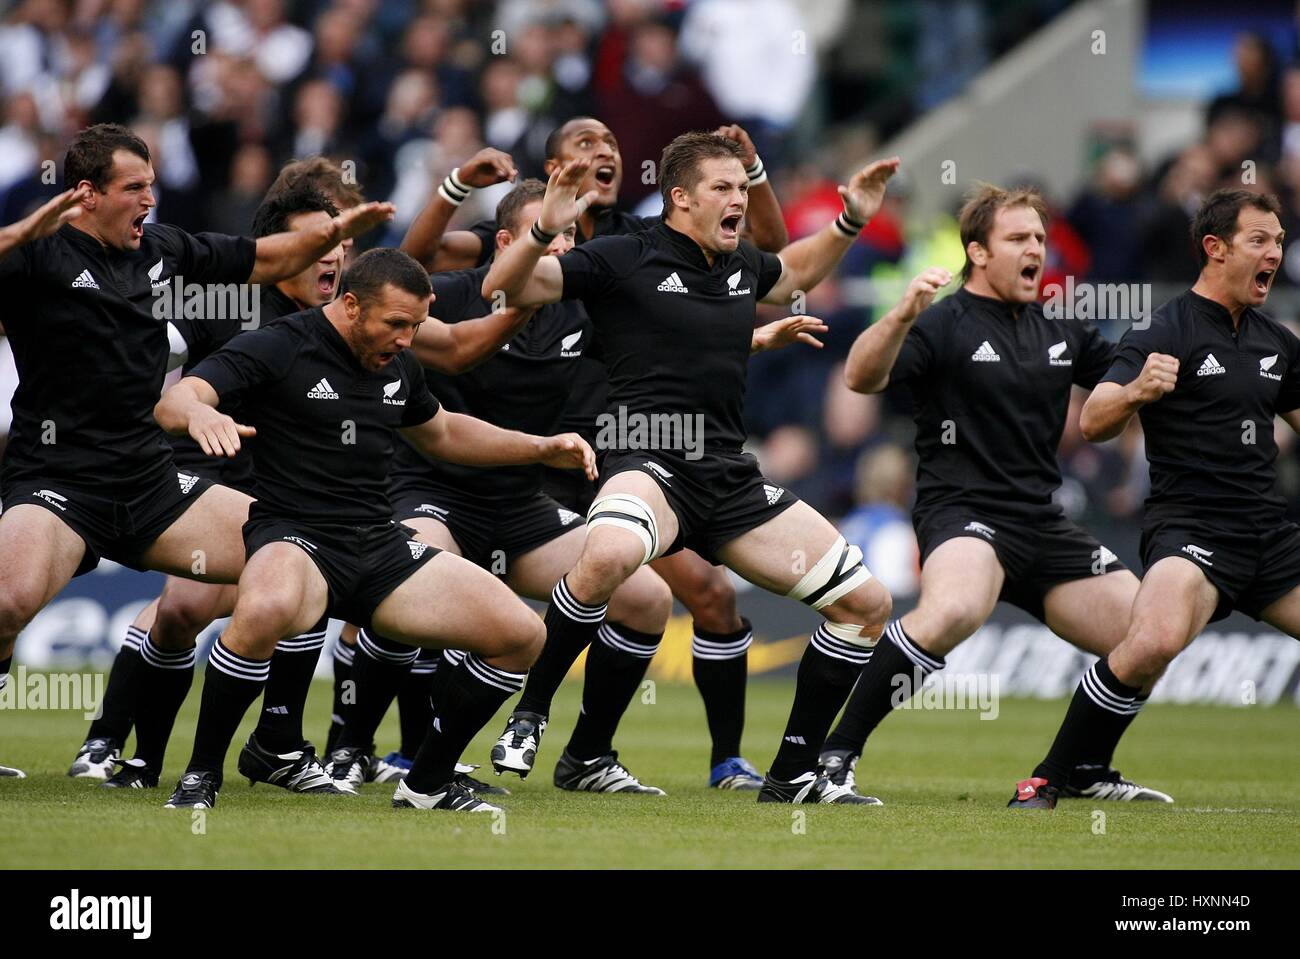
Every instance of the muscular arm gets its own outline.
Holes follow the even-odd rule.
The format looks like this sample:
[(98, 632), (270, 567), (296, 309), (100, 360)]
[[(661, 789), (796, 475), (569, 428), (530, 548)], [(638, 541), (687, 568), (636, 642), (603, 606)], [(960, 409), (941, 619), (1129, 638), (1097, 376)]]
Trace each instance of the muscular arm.
[(489, 467), (544, 463), (562, 468), (584, 468), (589, 478), (596, 479), (594, 454), (586, 442), (576, 434), (543, 437), (500, 428), (471, 416), (440, 410), (435, 416), (419, 425), (402, 429), (402, 434), (426, 456), (464, 465)]
[(890, 374), (905, 340), (920, 312), (931, 304), (939, 288), (951, 281), (951, 273), (941, 268), (929, 268), (912, 280), (903, 298), (878, 321), (858, 336), (851, 348), (844, 372), (846, 385), (858, 393), (873, 393), (881, 391), (888, 385)]
[(450, 197), (464, 201), (470, 190), (516, 179), (517, 173), (510, 154), (491, 148), (484, 148), (459, 167), (453, 170), (433, 195), (407, 231), (400, 248), (415, 258), (431, 273), (472, 268), (478, 264), (483, 253), (483, 242), (478, 235), (470, 231), (456, 231), (446, 234), (446, 228), (459, 206)]
[(189, 435), (197, 441), (207, 455), (234, 456), (240, 448), (240, 437), (254, 436), (256, 432), (252, 427), (236, 424), (232, 418), (217, 411), (220, 396), (208, 382), (198, 377), (187, 376), (165, 391), (154, 410), (155, 418), (164, 431), (172, 435)]
[(258, 238), (256, 242), (256, 259), (253, 271), (249, 279), (250, 283), (276, 282), (300, 273), (343, 241), (356, 237), (391, 219), (395, 211), (393, 204), (373, 202), (354, 207), (339, 214), (326, 224), (300, 231), (290, 231)]
[[(847, 234), (832, 222), (821, 230), (784, 248), (779, 254), (783, 268), (780, 278), (763, 299), (766, 303), (789, 304), (798, 292), (811, 290), (832, 271), (855, 240), (857, 233)], [(855, 173), (848, 186), (840, 186), (839, 191), (845, 203), (845, 214), (858, 221), (858, 230), (880, 209), (888, 179), (897, 171), (900, 161), (895, 157), (873, 163)]]
[(431, 317), (422, 324), (414, 339), (411, 348), (422, 365), (450, 375), (463, 373), (489, 358), (515, 335), (531, 318), (536, 310), (529, 308), (510, 308), (500, 311), (495, 311), (484, 317), (448, 324)]
[(28, 216), (14, 223), (0, 228), (0, 259), (21, 246), (54, 233), (60, 226), (80, 216), (83, 210), (81, 203), (90, 193), (90, 186), (82, 188), (67, 190), (48, 201)]
[(1295, 433), (1300, 434), (1300, 409), (1278, 414), (1291, 428)]

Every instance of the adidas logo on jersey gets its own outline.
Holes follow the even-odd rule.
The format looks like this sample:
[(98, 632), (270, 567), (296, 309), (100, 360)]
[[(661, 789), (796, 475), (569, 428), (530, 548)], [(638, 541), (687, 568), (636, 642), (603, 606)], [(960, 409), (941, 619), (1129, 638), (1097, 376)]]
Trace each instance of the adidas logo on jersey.
[(1208, 561), (1208, 557), (1213, 556), (1213, 551), (1189, 544), (1182, 546), (1182, 551), (1205, 566), (1212, 567), (1214, 564)]
[(659, 284), (657, 288), (659, 292), (667, 292), (688, 293), (687, 289), (676, 272), (674, 271)]
[(1259, 363), (1259, 372), (1262, 377), (1277, 381), (1282, 379), (1282, 375), (1269, 372), (1276, 363), (1279, 354), (1273, 354), (1274, 355), (1261, 359)]
[(728, 277), (727, 282), (729, 289), (729, 295), (733, 296), (742, 295), (747, 295), (751, 293), (751, 288), (747, 287), (742, 289), (738, 288), (742, 274), (742, 270), (737, 270), (735, 273)]
[(177, 475), (181, 493), (185, 495), (189, 494), (200, 477), (194, 475), (178, 472)]
[[(389, 383), (383, 387), (383, 398), (382, 402), (387, 405), (405, 406), (406, 399), (395, 399), (393, 398), (400, 388), (402, 381), (399, 379)], [(326, 382), (322, 379), (322, 383)]]
[(71, 282), (71, 288), (85, 288), (98, 290), (100, 288), (88, 269), (83, 271)]
[(564, 337), (561, 341), (561, 357), (569, 358), (581, 356), (582, 350), (573, 348), (581, 338), (582, 334), (582, 330), (578, 330)]
[(1212, 352), (1207, 355), (1203, 363), (1197, 371), (1197, 376), (1206, 376), (1226, 373), (1226, 369), (1222, 366)]
[(986, 340), (981, 343), (979, 348), (972, 354), (971, 359), (977, 362), (1000, 362), (1000, 356), (991, 346), (989, 342)]
[(569, 525), (580, 518), (579, 514), (564, 508), (558, 508), (557, 511), (559, 522), (564, 526)]
[(408, 540), (407, 545), (410, 550), (412, 560), (417, 560), (426, 552), (429, 547), (425, 544), (412, 540)]
[(1062, 341), (1049, 347), (1048, 352), (1049, 364), (1053, 366), (1072, 366), (1072, 359), (1061, 355), (1065, 353), (1067, 346), (1067, 341)]
[(336, 400), (340, 398), (338, 393), (336, 393), (326, 378), (322, 378), (316, 385), (307, 392), (306, 396), (310, 399), (325, 399)]
[(774, 505), (781, 497), (785, 491), (783, 488), (767, 484), (764, 484), (763, 488), (769, 505)]
[(995, 530), (982, 523), (972, 521), (965, 526), (964, 530), (978, 533), (983, 536), (990, 539), (995, 535)]
[(67, 502), (67, 498), (53, 491), (46, 489), (42, 489), (32, 494), (37, 498), (41, 499), (61, 511), (66, 511), (66, 507), (60, 504)]

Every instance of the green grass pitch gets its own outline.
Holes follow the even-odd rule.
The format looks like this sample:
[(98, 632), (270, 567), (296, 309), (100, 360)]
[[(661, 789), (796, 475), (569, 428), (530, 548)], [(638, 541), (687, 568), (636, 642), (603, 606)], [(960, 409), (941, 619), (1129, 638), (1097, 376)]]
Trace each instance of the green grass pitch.
[[(1063, 801), (1055, 812), (1012, 812), (1003, 808), (1015, 785), (1043, 754), (1064, 711), (1065, 702), (1003, 701), (998, 719), (983, 722), (975, 711), (907, 711), (885, 721), (859, 767), (860, 788), (885, 800), (884, 808), (756, 805), (753, 793), (721, 793), (707, 788), (708, 740), (700, 698), (690, 685), (660, 682), (650, 704), (634, 699), (617, 740), (623, 761), (642, 779), (667, 789), (667, 798), (571, 794), (554, 789), (549, 777), (576, 714), (579, 687), (568, 681), (560, 693), (535, 774), (524, 784), (513, 777), (485, 777), (511, 786), (504, 818), (391, 809), (392, 786), (367, 785), (358, 797), (295, 796), (238, 778), (233, 748), (218, 806), (197, 821), (192, 812), (161, 809), (187, 757), (198, 710), (198, 679), (174, 734), (160, 790), (112, 793), (64, 774), (87, 725), (78, 712), (5, 710), (0, 716), (0, 761), (26, 769), (28, 780), (0, 780), (0, 868), (550, 868), (865, 868), (1064, 867), (1068, 868), (1300, 868), (1300, 806), (1296, 708), (1148, 706), (1120, 748), (1116, 764), (1129, 776), (1174, 794), (1176, 806)], [(757, 678), (750, 683), (745, 753), (762, 770), (779, 742), (792, 691), (789, 681)], [(328, 721), (329, 685), (318, 680), (308, 705), (308, 736), (322, 738)], [(472, 745), (465, 759), (482, 764), (506, 714), (504, 709)], [(391, 712), (379, 734), (380, 752), (397, 747), (397, 717)]]

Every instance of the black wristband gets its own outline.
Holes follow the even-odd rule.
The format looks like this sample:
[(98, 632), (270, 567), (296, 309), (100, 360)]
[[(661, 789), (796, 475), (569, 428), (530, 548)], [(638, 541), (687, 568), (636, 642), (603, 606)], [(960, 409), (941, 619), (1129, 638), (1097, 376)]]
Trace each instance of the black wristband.
[(559, 234), (545, 231), (540, 226), (540, 221), (536, 221), (530, 229), (530, 234), (533, 239), (544, 247), (549, 245), (555, 238)]

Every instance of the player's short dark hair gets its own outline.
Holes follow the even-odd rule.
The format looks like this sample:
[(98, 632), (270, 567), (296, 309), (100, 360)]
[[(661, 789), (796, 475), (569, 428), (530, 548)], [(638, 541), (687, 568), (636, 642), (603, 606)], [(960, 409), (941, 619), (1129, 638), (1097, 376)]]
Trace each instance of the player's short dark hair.
[(496, 208), (495, 216), (497, 228), (506, 230), (513, 235), (521, 225), (519, 219), (524, 207), (533, 202), (539, 201), (545, 196), (546, 184), (539, 179), (529, 178), (521, 181), (501, 199)]
[(325, 194), (304, 182), (300, 182), (280, 192), (267, 194), (253, 216), (252, 235), (257, 238), (290, 231), (289, 221), (295, 216), (315, 212), (324, 212), (333, 218), (339, 211), (335, 204)]
[(734, 158), (743, 162), (741, 147), (737, 142), (715, 134), (702, 132), (688, 132), (677, 137), (668, 144), (661, 156), (659, 172), (659, 183), (665, 211), (671, 210), (671, 191), (679, 186), (689, 192), (703, 177), (700, 164), (703, 160), (715, 158)]
[[(1020, 206), (1028, 207), (1037, 212), (1046, 227), (1048, 220), (1047, 206), (1040, 192), (1035, 187), (1025, 186), (1006, 189), (987, 183), (977, 183), (960, 210), (958, 217), (961, 244), (964, 252), (972, 241), (986, 247), (999, 210)], [(974, 264), (967, 251), (960, 276), (963, 283), (968, 280), (974, 268)]]
[(576, 122), (584, 120), (593, 120), (600, 122), (597, 118), (586, 115), (572, 116), (554, 128), (547, 136), (544, 146), (546, 160), (554, 160), (559, 159), (560, 146), (567, 135), (568, 128)]
[(348, 181), (340, 164), (326, 157), (318, 155), (286, 163), (268, 190), (269, 196), (299, 184), (305, 184), (328, 196), (339, 209), (349, 209), (365, 202), (364, 195), (359, 186)]
[(377, 297), (384, 286), (390, 284), (402, 291), (415, 296), (428, 297), (432, 291), (428, 273), (414, 258), (401, 250), (390, 248), (375, 248), (362, 253), (344, 273), (339, 285), (339, 296), (351, 292), (363, 305)]
[(98, 190), (102, 192), (108, 184), (112, 172), (114, 152), (124, 150), (137, 156), (147, 162), (152, 162), (146, 142), (128, 128), (118, 124), (100, 123), (86, 128), (79, 132), (69, 148), (64, 161), (64, 180), (67, 188), (74, 188), (82, 181), (88, 181)]
[(1240, 211), (1247, 206), (1281, 216), (1281, 205), (1276, 195), (1256, 193), (1242, 189), (1220, 189), (1211, 194), (1198, 209), (1191, 224), (1191, 236), (1201, 269), (1207, 265), (1208, 257), (1203, 244), (1204, 237), (1213, 235), (1229, 243), (1237, 231)]

